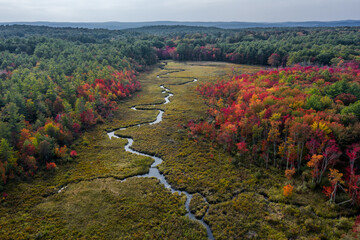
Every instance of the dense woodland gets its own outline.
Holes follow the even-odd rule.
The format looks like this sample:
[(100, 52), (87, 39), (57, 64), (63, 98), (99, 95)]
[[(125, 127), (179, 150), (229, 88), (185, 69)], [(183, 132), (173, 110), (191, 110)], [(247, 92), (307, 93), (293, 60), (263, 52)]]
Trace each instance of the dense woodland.
[[(302, 178), (305, 182), (313, 187), (321, 187), (330, 202), (345, 202), (360, 205), (360, 176), (358, 160), (360, 156), (360, 127), (359, 123), (360, 115), (360, 71), (358, 62), (342, 63), (335, 67), (316, 67), (312, 66), (304, 67), (298, 66), (274, 70), (262, 71), (252, 75), (242, 75), (233, 77), (230, 81), (219, 81), (216, 85), (204, 84), (197, 89), (205, 98), (209, 108), (209, 120), (197, 123), (189, 122), (192, 137), (197, 141), (210, 141), (232, 153), (234, 165), (249, 162), (267, 168), (271, 166), (285, 170), (285, 175), (289, 180), (289, 184), (284, 187), (284, 196), (291, 196), (293, 188), (290, 181), (294, 175)], [(337, 199), (338, 192), (342, 193), (341, 200)]]
[[(222, 146), (236, 156), (234, 164), (244, 160), (267, 166), (271, 165), (288, 170), (287, 175), (302, 174), (321, 186), (332, 201), (336, 201), (336, 193), (341, 188), (346, 191), (353, 202), (359, 202), (358, 182), (359, 176), (356, 163), (360, 146), (352, 144), (358, 141), (360, 133), (358, 120), (360, 116), (359, 103), (360, 93), (358, 64), (349, 60), (360, 60), (360, 28), (290, 28), (228, 30), (184, 27), (151, 27), (128, 31), (119, 31), (21, 26), (0, 26), (0, 173), (2, 177), (0, 188), (10, 180), (16, 178), (25, 180), (40, 170), (49, 170), (77, 156), (71, 145), (85, 130), (112, 117), (120, 100), (128, 97), (142, 88), (136, 80), (136, 75), (163, 59), (206, 61), (223, 61), (271, 66), (318, 65), (310, 67), (299, 66), (234, 77), (230, 82), (220, 82), (216, 85), (204, 85), (199, 91), (208, 98), (208, 103), (211, 107), (211, 121), (191, 125), (192, 133), (195, 138), (206, 138)], [(321, 65), (335, 65), (333, 69)]]
[[(101, 39), (102, 30), (96, 31), (89, 34), (89, 30), (63, 29), (34, 28), (33, 35), (28, 37), (6, 37), (8, 30), (13, 35), (27, 35), (25, 29), (30, 32), (33, 28), (23, 27), (14, 27), (9, 29), (4, 26), (3, 37), (0, 41), (1, 89), (0, 105), (1, 109), (0, 136), (1, 140), (0, 151), (1, 160), (0, 165), (0, 171), (2, 178), (2, 184), (15, 177), (27, 178), (33, 175), (40, 169), (53, 169), (58, 164), (76, 157), (76, 151), (71, 151), (71, 145), (83, 130), (112, 117), (113, 112), (117, 107), (117, 101), (130, 96), (134, 92), (140, 90), (140, 85), (136, 80), (136, 73), (145, 69), (146, 66), (156, 63), (155, 51), (147, 40), (138, 39), (132, 43), (120, 37), (110, 43), (109, 38), (114, 35), (106, 35)], [(93, 39), (99, 39), (96, 41), (90, 40), (86, 37)], [(87, 45), (83, 42), (94, 42)]]
[(327, 65), (338, 63), (340, 58), (346, 60), (355, 59), (359, 54), (359, 28), (339, 28), (325, 29), (321, 28), (303, 29), (260, 29), (236, 31), (228, 31), (209, 34), (203, 33), (183, 34), (172, 34), (173, 39), (165, 41), (166, 46), (158, 44), (158, 54), (161, 59), (190, 60), (224, 61), (245, 64), (270, 65), (275, 67), (280, 66), (290, 66), (297, 63), (301, 63), (305, 65), (315, 64), (318, 65)]

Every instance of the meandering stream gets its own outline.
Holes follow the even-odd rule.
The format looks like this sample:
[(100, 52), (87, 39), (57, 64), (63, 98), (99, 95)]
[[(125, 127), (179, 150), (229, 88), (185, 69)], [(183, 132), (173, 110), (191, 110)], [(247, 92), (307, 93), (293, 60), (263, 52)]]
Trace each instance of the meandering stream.
[[(206, 228), (208, 239), (214, 239), (212, 232), (208, 224), (203, 219), (199, 219), (195, 218), (194, 214), (191, 213), (189, 205), (192, 198), (192, 194), (188, 193), (189, 192), (177, 190), (170, 185), (167, 181), (164, 175), (159, 172), (157, 166), (163, 162), (161, 158), (154, 156), (149, 155), (138, 151), (133, 150), (131, 147), (134, 141), (132, 138), (124, 137), (120, 137), (115, 135), (115, 131), (113, 131), (108, 133), (109, 138), (120, 138), (125, 139), (129, 142), (125, 146), (125, 151), (142, 156), (151, 157), (154, 161), (150, 168), (148, 173), (142, 175), (132, 176), (135, 177), (154, 177), (159, 179), (160, 183), (164, 185), (166, 188), (170, 189), (172, 193), (185, 194), (187, 198), (185, 204), (186, 209), (187, 213), (186, 216), (193, 220), (200, 222)], [(145, 125), (151, 125), (161, 123), (164, 111), (158, 109), (159, 112), (155, 121), (148, 123), (142, 123), (135, 126), (139, 127)], [(163, 91), (161, 92), (168, 95), (164, 98), (165, 102), (160, 104), (153, 104), (153, 106), (157, 105), (161, 105), (170, 103), (169, 98), (173, 96), (169, 89), (161, 85), (160, 87)], [(135, 106), (130, 109), (137, 111), (139, 110)], [(121, 128), (118, 130), (124, 130), (131, 127)], [(195, 79), (189, 83), (198, 81)], [(153, 111), (155, 109), (148, 109)], [(121, 181), (127, 181), (125, 179)]]

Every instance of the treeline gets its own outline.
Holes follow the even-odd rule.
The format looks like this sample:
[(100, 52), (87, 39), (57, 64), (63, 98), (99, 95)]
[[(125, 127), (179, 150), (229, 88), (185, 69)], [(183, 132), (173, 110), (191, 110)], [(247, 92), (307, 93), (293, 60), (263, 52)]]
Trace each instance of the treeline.
[(74, 28), (66, 27), (68, 28), (39, 26), (19, 25), (4, 25), (0, 27), (0, 38), (6, 38), (4, 39), (15, 38), (19, 38), (40, 37), (38, 36), (47, 37), (61, 39), (74, 42), (87, 43), (93, 43), (110, 42), (111, 39), (119, 39), (126, 40), (127, 37), (132, 35), (130, 33), (126, 34), (120, 31), (101, 29), (91, 30), (93, 29), (79, 28)]
[[(301, 177), (306, 184), (311, 187), (320, 186), (332, 202), (341, 201), (336, 198), (339, 191), (348, 198), (341, 197), (343, 202), (349, 199), (353, 203), (360, 204), (360, 166), (357, 160), (360, 158), (360, 72), (359, 63), (353, 62), (343, 63), (335, 67), (317, 67), (313, 66), (305, 67), (298, 66), (273, 70), (261, 71), (252, 75), (244, 75), (236, 76), (229, 81), (220, 81), (215, 84), (203, 84), (198, 89), (209, 106), (209, 120), (200, 122), (189, 122), (190, 134), (196, 141), (207, 141), (222, 147), (233, 155), (233, 161), (234, 165), (250, 163), (256, 164), (267, 168), (271, 166), (285, 170), (285, 176), (290, 180), (294, 174)], [(290, 184), (284, 187), (284, 195), (290, 196), (294, 187)]]
[(114, 31), (103, 29), (89, 30), (91, 29), (58, 28), (16, 25), (14, 26), (0, 26), (0, 38), (6, 39), (5, 43), (0, 44), (0, 50), (23, 52), (30, 54), (34, 51), (34, 42), (40, 37), (49, 37), (79, 44), (99, 43), (113, 45), (117, 40), (129, 46), (137, 40), (145, 41), (156, 50), (159, 59), (165, 59), (203, 61), (226, 61), (234, 63), (279, 66), (289, 66), (300, 63), (307, 65), (313, 64), (320, 65), (329, 65), (337, 63), (341, 60), (351, 60), (358, 59), (360, 55), (360, 27), (314, 28), (262, 28), (231, 30), (227, 29), (183, 26), (153, 26), (121, 31)]
[(184, 33), (186, 32), (172, 33), (167, 36), (160, 35), (153, 40), (153, 46), (157, 48), (159, 59), (189, 60), (200, 61), (225, 61), (242, 64), (270, 65), (275, 67), (282, 66), (290, 66), (297, 63), (301, 63), (305, 65), (313, 64), (322, 65), (329, 65), (337, 63), (341, 60), (351, 60), (358, 59), (360, 55), (360, 28), (356, 27), (351, 28), (347, 27), (341, 28), (308, 28), (272, 29), (236, 30), (220, 30), (217, 32), (212, 29), (209, 33)]
[[(156, 53), (149, 40), (144, 40), (138, 37), (119, 37), (107, 30), (59, 29), (39, 28), (15, 27), (4, 27), (12, 29), (1, 33), (0, 42), (0, 175), (2, 179), (0, 187), (12, 178), (24, 178), (32, 176), (40, 169), (52, 169), (76, 156), (76, 152), (71, 149), (72, 143), (84, 130), (113, 116), (119, 100), (129, 97), (136, 91), (140, 90), (140, 85), (136, 78), (136, 72), (146, 70), (149, 65), (155, 64), (157, 60)], [(27, 36), (28, 29), (36, 29), (40, 36), (33, 33)], [(82, 32), (87, 38), (95, 40), (83, 41), (74, 38), (81, 38)], [(23, 31), (24, 37), (16, 37), (18, 31)], [(104, 38), (96, 39), (103, 33), (107, 34)], [(11, 32), (10, 37), (6, 37), (7, 32)]]

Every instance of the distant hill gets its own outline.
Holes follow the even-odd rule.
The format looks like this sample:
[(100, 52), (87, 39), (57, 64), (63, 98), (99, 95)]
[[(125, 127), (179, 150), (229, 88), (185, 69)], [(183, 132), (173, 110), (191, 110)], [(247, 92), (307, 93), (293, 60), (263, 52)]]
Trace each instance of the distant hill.
[(147, 26), (135, 28), (132, 28), (121, 30), (121, 32), (130, 34), (133, 33), (143, 33), (147, 34), (164, 35), (170, 34), (197, 33), (218, 33), (233, 32), (237, 30), (235, 29), (227, 29), (215, 27), (194, 26), (178, 25), (156, 25), (154, 26)]
[(152, 26), (161, 26), (165, 25), (170, 26), (174, 26), (179, 25), (188, 26), (211, 27), (227, 29), (255, 28), (282, 27), (329, 27), (352, 26), (360, 26), (360, 20), (344, 20), (342, 21), (330, 21), (326, 22), (320, 21), (294, 22), (267, 23), (257, 22), (188, 22), (166, 21), (140, 22), (72, 22), (4, 22), (0, 23), (0, 25), (33, 25), (37, 26), (60, 27), (87, 28), (92, 29), (96, 28), (100, 28), (112, 30), (118, 30), (138, 28)]

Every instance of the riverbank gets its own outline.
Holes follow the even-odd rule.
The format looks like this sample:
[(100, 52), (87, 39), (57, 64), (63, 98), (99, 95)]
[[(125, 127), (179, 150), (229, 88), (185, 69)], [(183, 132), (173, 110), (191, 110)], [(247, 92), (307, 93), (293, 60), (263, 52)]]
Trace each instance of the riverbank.
[[(119, 181), (129, 177), (147, 173), (153, 162), (152, 158), (129, 153), (124, 150), (127, 140), (123, 139), (109, 139), (107, 131), (153, 121), (157, 118), (160, 109), (164, 111), (162, 123), (129, 128), (114, 134), (130, 136), (135, 140), (132, 149), (161, 157), (164, 162), (157, 167), (173, 187), (192, 193), (198, 192), (206, 198), (210, 205), (204, 219), (212, 229), (215, 239), (232, 239), (249, 237), (260, 238), (287, 239), (293, 237), (336, 239), (351, 228), (353, 218), (342, 217), (353, 215), (352, 211), (328, 205), (321, 194), (303, 189), (297, 190), (291, 200), (282, 198), (283, 173), (274, 169), (264, 170), (244, 163), (236, 168), (231, 162), (231, 156), (204, 143), (196, 143), (188, 138), (186, 125), (189, 120), (204, 118), (206, 113), (206, 106), (195, 90), (196, 86), (202, 82), (228, 78), (234, 73), (255, 71), (259, 68), (222, 63), (181, 63), (169, 62), (160, 69), (155, 69), (139, 78), (143, 90), (122, 103), (112, 122), (100, 125), (89, 131), (78, 141), (76, 147), (78, 158), (73, 162), (58, 167), (53, 174), (42, 173), (30, 182), (8, 185), (9, 198), (1, 203), (0, 232), (2, 239), (23, 239), (27, 238), (48, 239), (91, 238), (104, 239), (207, 239), (206, 229), (199, 223), (191, 220), (186, 216), (185, 195), (173, 194), (154, 178), (130, 178), (123, 182)], [(173, 95), (169, 104), (156, 106), (143, 104), (164, 102), (164, 94), (160, 84), (169, 89)], [(158, 109), (151, 111), (133, 111), (132, 107), (148, 109)], [(179, 84), (192, 81), (195, 77), (199, 80), (191, 84)], [(68, 186), (59, 193), (64, 186)]]
[[(2, 239), (19, 239), (34, 238), (43, 239), (86, 238), (90, 236), (94, 238), (145, 238), (151, 236), (178, 238), (192, 238), (199, 239), (206, 238), (206, 230), (202, 226), (186, 217), (185, 201), (184, 196), (176, 196), (158, 184), (157, 180), (153, 179), (133, 180), (122, 183), (117, 180), (147, 172), (153, 160), (147, 157), (137, 156), (124, 151), (125, 140), (119, 139), (108, 139), (105, 129), (117, 128), (152, 121), (157, 117), (158, 111), (131, 111), (131, 106), (143, 103), (154, 103), (163, 101), (164, 95), (158, 84), (154, 84), (153, 80), (158, 81), (157, 76), (162, 70), (156, 69), (151, 73), (145, 74), (140, 77), (143, 86), (143, 90), (135, 95), (132, 99), (122, 102), (112, 122), (99, 125), (85, 133), (75, 146), (78, 156), (73, 162), (69, 162), (56, 168), (55, 173), (44, 172), (29, 181), (22, 181), (11, 183), (5, 187), (9, 195), (7, 199), (1, 202), (0, 233)], [(133, 192), (129, 196), (126, 192)]]

